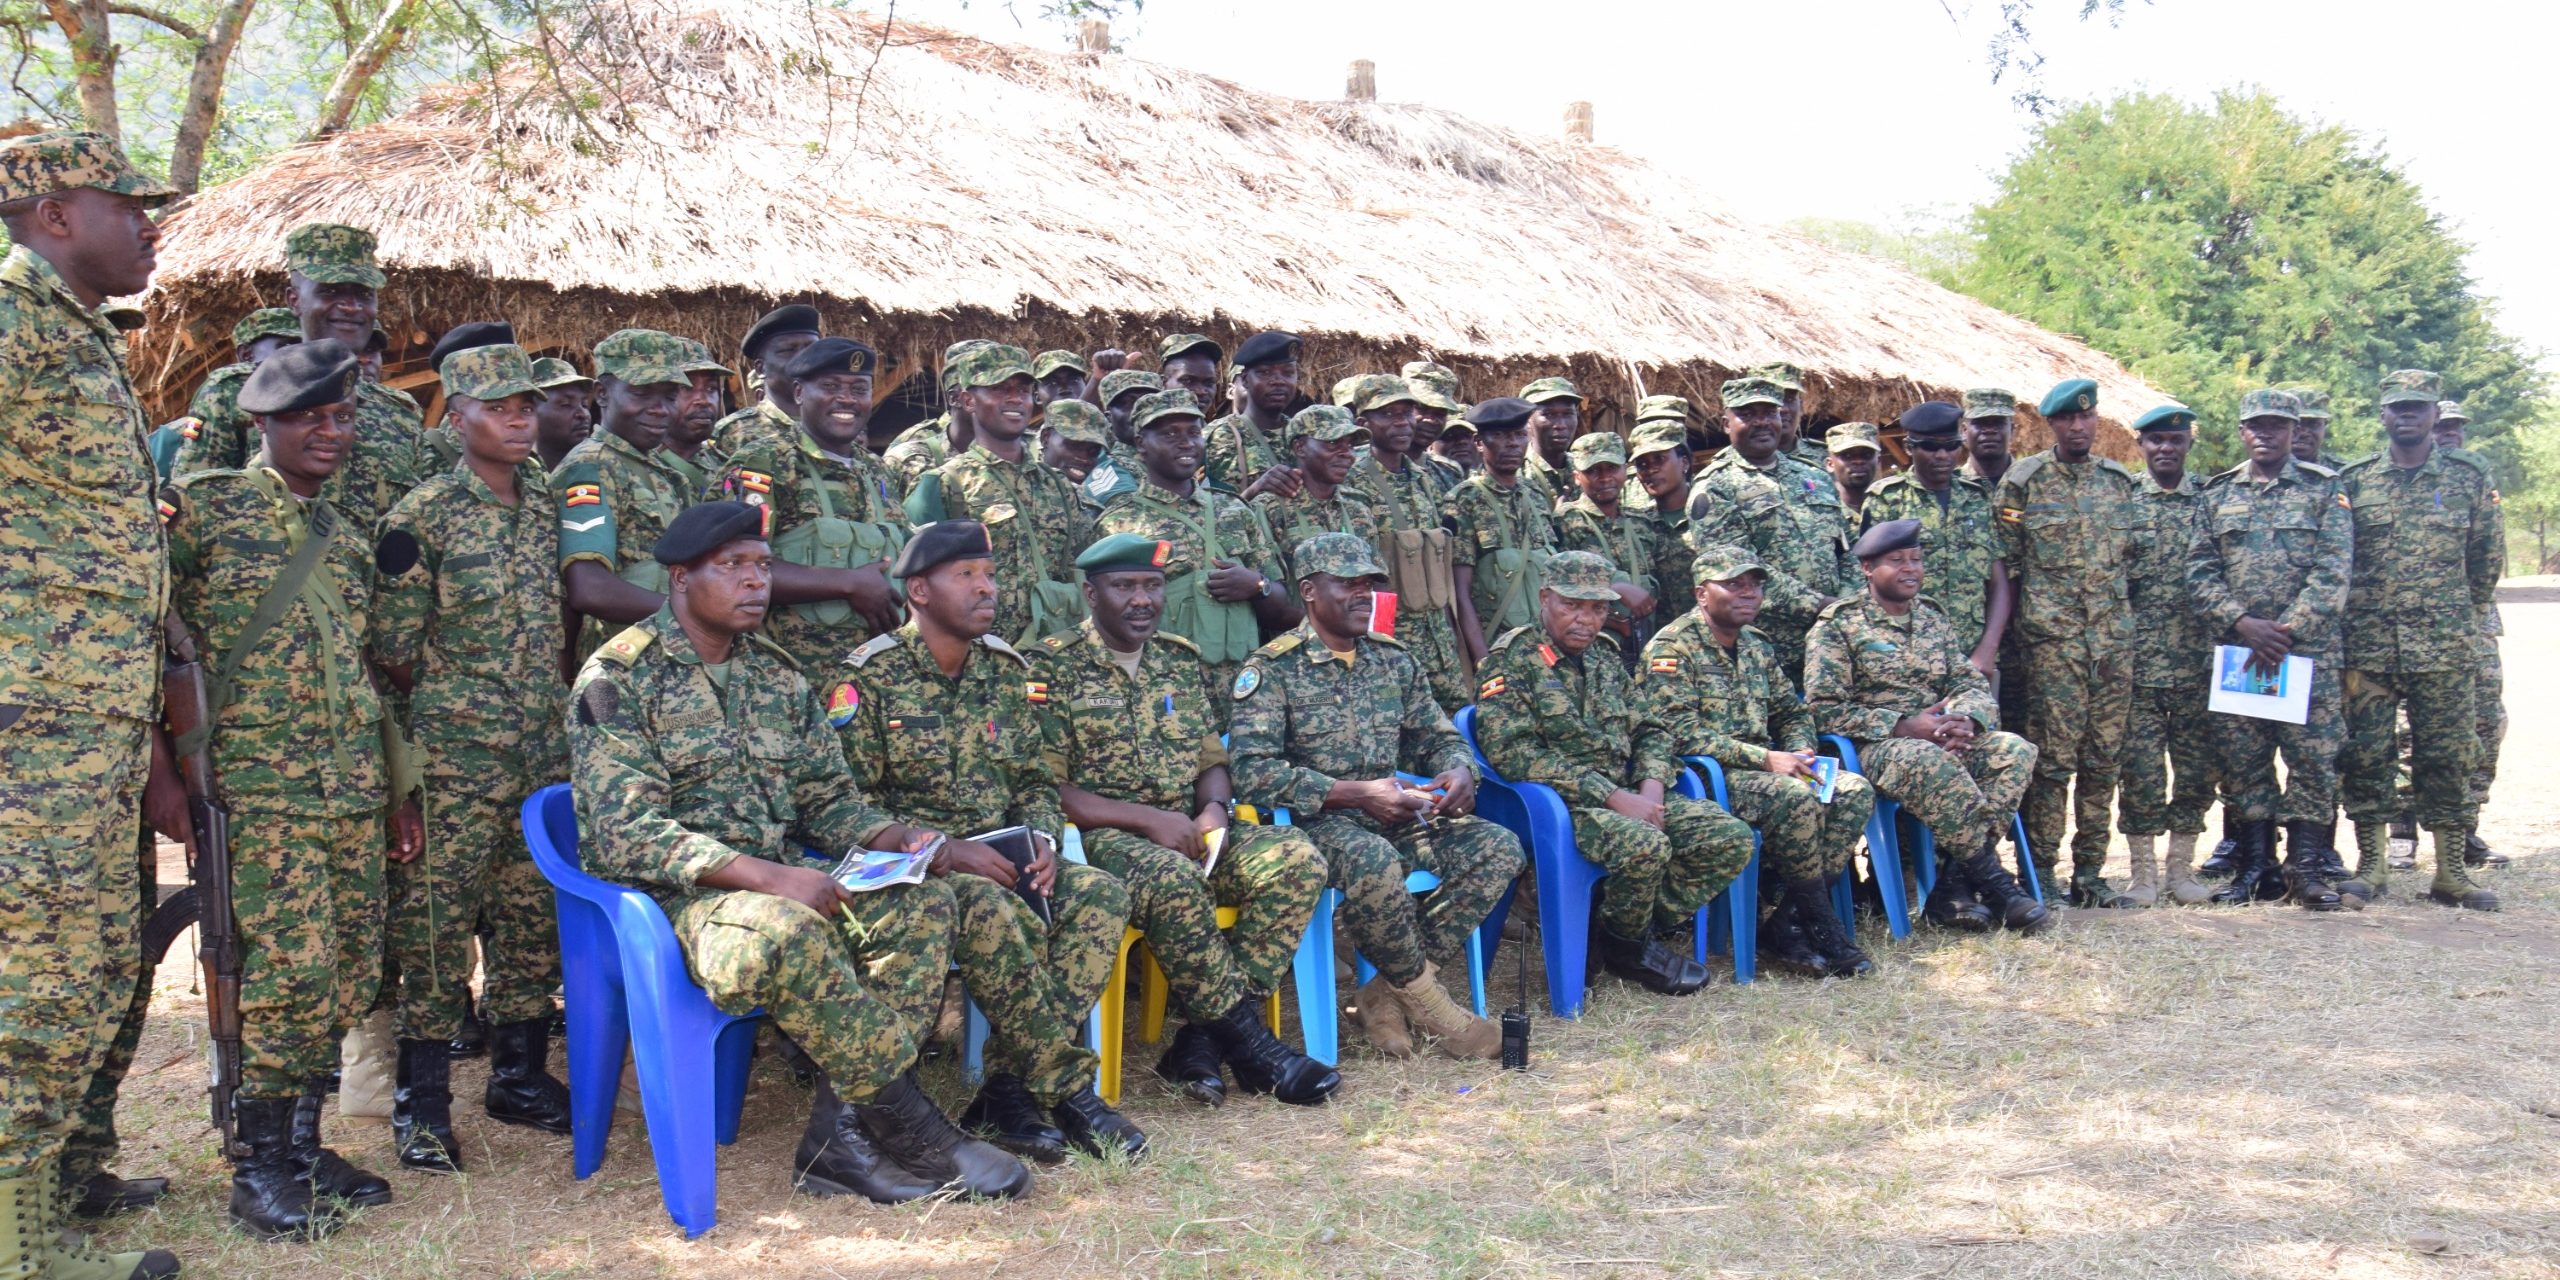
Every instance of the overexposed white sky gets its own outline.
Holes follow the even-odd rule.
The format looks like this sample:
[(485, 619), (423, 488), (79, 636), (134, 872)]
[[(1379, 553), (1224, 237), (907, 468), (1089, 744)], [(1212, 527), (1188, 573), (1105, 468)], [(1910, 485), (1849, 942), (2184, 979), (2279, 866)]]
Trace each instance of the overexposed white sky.
[[(1984, 50), (1998, 16), (1995, 0), (1655, 0), (1468, 0), (1153, 1), (1114, 24), (1127, 53), (1300, 98), (1340, 98), (1351, 58), (1374, 59), (1381, 99), (1431, 104), (1525, 131), (1558, 131), (1567, 101), (1594, 102), (1597, 139), (1699, 177), (1741, 214), (1770, 222), (1815, 215), (1900, 225), (1910, 210), (1960, 211), (1983, 198), (2033, 127), (2007, 82), (1991, 84)], [(2431, 205), (2474, 249), (2472, 272), (2507, 331), (2548, 352), (2560, 352), (2560, 237), (2551, 230), (2560, 177), (2550, 153), (2560, 122), (2560, 13), (2532, 0), (2433, 0), (2413, 5), (2354, 0), (2131, 0), (2120, 23), (2077, 19), (2078, 0), (2043, 0), (2034, 24), (2047, 93), (2073, 99), (2147, 88), (2201, 101), (2223, 86), (2262, 85), (2294, 113), (2355, 129), (2422, 183)], [(897, 14), (1010, 41), (1059, 47), (1061, 31), (1037, 18), (1038, 0), (901, 0)]]

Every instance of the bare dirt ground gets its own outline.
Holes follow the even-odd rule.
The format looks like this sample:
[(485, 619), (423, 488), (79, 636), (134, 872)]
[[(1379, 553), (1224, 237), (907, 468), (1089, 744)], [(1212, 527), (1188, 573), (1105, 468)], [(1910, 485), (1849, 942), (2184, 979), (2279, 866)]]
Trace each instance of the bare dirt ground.
[[(1128, 1109), (1155, 1137), (1143, 1165), (1072, 1164), (1017, 1205), (877, 1207), (794, 1196), (785, 1169), (807, 1099), (770, 1057), (757, 1071), (741, 1142), (721, 1154), (723, 1225), (688, 1244), (665, 1218), (637, 1118), (624, 1117), (605, 1168), (584, 1184), (569, 1179), (569, 1142), (488, 1123), (474, 1106), (481, 1065), (457, 1070), (458, 1119), (475, 1173), (447, 1180), (393, 1172), (398, 1198), (317, 1247), (257, 1245), (224, 1228), (225, 1171), (210, 1153), (195, 1046), (202, 1010), (184, 970), (167, 970), (123, 1114), (126, 1172), (174, 1174), (179, 1188), (161, 1209), (120, 1222), (108, 1237), (177, 1247), (193, 1275), (249, 1278), (1094, 1276), (2137, 1276), (2305, 1278), (2560, 1276), (2560, 834), (2560, 794), (2542, 769), (2560, 750), (2560, 592), (2506, 609), (2511, 736), (2484, 835), (2517, 861), (2489, 878), (2507, 910), (2484, 918), (2410, 902), (2411, 874), (2373, 911), (2322, 917), (2287, 908), (2075, 913), (2047, 939), (1877, 941), (1880, 976), (1857, 983), (1768, 980), (1666, 1003), (1604, 979), (1580, 1022), (1538, 1018), (1531, 1074), (1436, 1061), (1386, 1062), (1353, 1047), (1333, 1106), (1299, 1111), (1244, 1098), (1207, 1112), (1150, 1084), (1151, 1048), (1132, 1044)], [(386, 1127), (330, 1115), (331, 1143), (370, 1168), (390, 1169)], [(936, 1089), (957, 1105), (961, 1086), (937, 1066)]]

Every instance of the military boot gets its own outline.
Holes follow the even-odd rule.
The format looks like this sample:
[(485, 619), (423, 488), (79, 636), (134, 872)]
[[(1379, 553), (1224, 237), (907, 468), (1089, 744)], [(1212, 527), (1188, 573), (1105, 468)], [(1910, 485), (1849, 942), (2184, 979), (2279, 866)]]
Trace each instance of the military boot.
[(1792, 899), (1783, 898), (1757, 929), (1756, 954), (1761, 966), (1803, 977), (1820, 978), (1829, 975), (1833, 966), (1830, 958), (1815, 947), (1798, 921)]
[(2237, 871), (2239, 863), (2239, 823), (2231, 806), (2225, 803), (2220, 810), (2221, 836), (2205, 862), (2195, 870), (2195, 878), (2204, 881), (2218, 881), (2227, 879)]
[(939, 1182), (911, 1171), (881, 1151), (859, 1124), (856, 1108), (841, 1101), (822, 1072), (815, 1081), (811, 1117), (793, 1159), (793, 1186), (802, 1193), (822, 1197), (859, 1195), (880, 1204), (898, 1204), (922, 1198), (939, 1191)]
[(2503, 868), (2510, 864), (2510, 857), (2492, 850), (2475, 831), (2465, 837), (2465, 863), (2472, 868)]
[(2417, 866), (2418, 828), (2413, 814), (2403, 812), (2393, 819), (2390, 826), (2388, 866), (2395, 870), (2414, 870)]
[(1097, 1159), (1115, 1151), (1135, 1162), (1143, 1153), (1148, 1142), (1145, 1132), (1102, 1099), (1090, 1082), (1051, 1107), (1050, 1114), (1067, 1145)]
[(1964, 862), (1964, 870), (1984, 906), (1992, 911), (2005, 927), (2032, 936), (2050, 926), (2050, 911), (2023, 888), (1999, 859), (1999, 834), (1994, 830)]
[(2102, 875), (2099, 862), (2075, 866), (2068, 897), (2071, 907), (2086, 909), (2124, 909), (2137, 905), (2130, 897), (2114, 888)]
[(2354, 878), (2371, 889), (2367, 900), (2377, 900), (2386, 895), (2391, 866), (2388, 855), (2388, 827), (2380, 823), (2360, 821), (2354, 824), (2354, 838), (2358, 854), (2358, 861)]
[(2162, 877), (2163, 891), (2169, 900), (2179, 905), (2197, 905), (2209, 900), (2211, 891), (2199, 878), (2192, 868), (2192, 858), (2198, 838), (2196, 833), (2171, 832), (2167, 838)]
[(2363, 910), (2375, 895), (2371, 886), (2359, 878), (2347, 868), (2337, 846), (2338, 820), (2333, 816), (2318, 833), (2317, 843), (2312, 847), (2319, 859), (2322, 876), (2339, 895), (2344, 906), (2352, 910)]
[(234, 1157), (234, 1172), (228, 1213), (234, 1225), (248, 1235), (270, 1243), (324, 1238), (343, 1224), (340, 1213), (317, 1197), (315, 1183), (293, 1162), (290, 1131), (296, 1099), (241, 1099), (235, 1103), (236, 1125), (245, 1153)]
[(2223, 885), (2212, 894), (2211, 901), (2221, 905), (2246, 905), (2259, 899), (2261, 884), (2276, 877), (2273, 853), (2271, 847), (2272, 820), (2248, 820), (2241, 824), (2238, 850), (2235, 856), (2235, 872), (2230, 882)]
[(398, 1040), (391, 1125), (398, 1161), (403, 1167), (434, 1173), (459, 1173), (462, 1166), (451, 1120), (450, 1053), (448, 1041), (404, 1039)]
[(320, 1197), (350, 1206), (375, 1206), (388, 1203), (394, 1198), (390, 1184), (381, 1177), (360, 1169), (321, 1143), (322, 1095), (311, 1091), (296, 1099), (291, 1118), (290, 1151), (298, 1171), (313, 1183)]
[(1392, 984), (1381, 971), (1357, 989), (1357, 1015), (1365, 1037), (1378, 1052), (1388, 1057), (1412, 1057), (1415, 1048), (1406, 1013)]
[(2432, 828), (2428, 833), (2433, 844), (2435, 859), (2435, 874), (2428, 891), (2428, 898), (2439, 903), (2464, 909), (2492, 912), (2501, 909), (2496, 895), (2470, 878), (2464, 854), (2466, 833), (2459, 834)]
[(1501, 1032), (1498, 1024), (1489, 1018), (1478, 1017), (1457, 1005), (1440, 984), (1437, 967), (1426, 961), (1423, 973), (1412, 981), (1394, 988), (1396, 999), (1402, 1004), (1414, 1029), (1432, 1038), (1436, 1051), (1452, 1059), (1492, 1059), (1499, 1055)]
[(1214, 1107), (1222, 1105), (1227, 1095), (1218, 1040), (1204, 1024), (1195, 1021), (1186, 1024), (1178, 1030), (1155, 1066), (1156, 1073), (1195, 1101)]
[(450, 1040), (449, 1055), (451, 1059), (471, 1059), (481, 1057), (487, 1052), (492, 1029), (486, 1020), (477, 1000), (465, 992), (466, 1011), (461, 1032)]
[(488, 1115), (499, 1122), (565, 1135), (571, 1132), (569, 1093), (565, 1084), (548, 1073), (546, 1063), (552, 1019), (545, 1017), (492, 1026), (487, 1037), (490, 1068), (483, 1101)]
[[(40, 1277), (50, 1280), (161, 1280), (178, 1275), (181, 1267), (175, 1256), (166, 1250), (110, 1253), (94, 1247), (85, 1233), (70, 1228), (68, 1215), (75, 1198), (59, 1185), (51, 1168), (39, 1166), (26, 1179), (0, 1183), (0, 1276), (12, 1280)], [(29, 1203), (20, 1205), (14, 1187), (23, 1185)]]
[(57, 1187), (49, 1169), (40, 1168), (30, 1175), (14, 1178), (0, 1178), (0, 1280), (42, 1280), (46, 1262), (55, 1245), (56, 1235), (52, 1219)]
[(1011, 1153), (1044, 1164), (1059, 1164), (1067, 1158), (1064, 1135), (1048, 1119), (1020, 1076), (1007, 1073), (990, 1073), (960, 1120), (961, 1126)]
[(1811, 881), (1811, 892), (1800, 895), (1790, 893), (1790, 898), (1796, 905), (1799, 924), (1813, 947), (1830, 961), (1828, 976), (1846, 978), (1865, 976), (1874, 968), (1871, 958), (1856, 944), (1852, 932), (1833, 909), (1828, 883)]
[(1603, 926), (1596, 928), (1592, 937), (1606, 973), (1638, 984), (1655, 994), (1683, 996), (1695, 993), (1707, 981), (1706, 969), (1695, 961), (1689, 950), (1674, 947), (1658, 937), (1626, 938)]
[(1923, 917), (1938, 927), (1966, 933), (1988, 932), (1995, 925), (1992, 913), (1976, 897), (1960, 861), (1952, 857), (1939, 860), (1936, 878), (1923, 904)]
[(94, 1220), (134, 1212), (152, 1205), (164, 1197), (169, 1187), (169, 1178), (163, 1177), (125, 1178), (101, 1169), (70, 1190), (73, 1194), (69, 1214), (76, 1218)]
[(871, 1102), (855, 1108), (858, 1122), (882, 1152), (905, 1169), (940, 1186), (974, 1198), (1015, 1198), (1027, 1193), (1033, 1183), (1030, 1171), (1021, 1161), (990, 1144), (967, 1136), (922, 1092), (911, 1069), (882, 1090)]
[(2130, 856), (2129, 882), (2123, 893), (2130, 906), (2138, 908), (2155, 906), (2159, 896), (2159, 865), (2156, 836), (2128, 835), (2127, 840)]
[(2327, 842), (2325, 830), (2317, 823), (2295, 821), (2286, 823), (2286, 853), (2280, 873), (2288, 898), (2307, 909), (2315, 911), (2335, 911), (2344, 908), (2342, 897), (2328, 879), (2328, 868), (2320, 850)]
[(1285, 1104), (1306, 1106), (1321, 1105), (1341, 1083), (1338, 1071), (1289, 1046), (1273, 1034), (1259, 1016), (1264, 1000), (1249, 994), (1206, 1030), (1235, 1073), (1238, 1085), (1248, 1093), (1268, 1094)]

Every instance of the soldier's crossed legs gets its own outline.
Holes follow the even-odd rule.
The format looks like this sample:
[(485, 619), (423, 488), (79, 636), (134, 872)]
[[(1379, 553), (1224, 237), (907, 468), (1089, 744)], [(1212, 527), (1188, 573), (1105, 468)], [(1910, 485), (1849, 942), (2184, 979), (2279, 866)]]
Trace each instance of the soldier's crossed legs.
[[(1321, 815), (1300, 827), (1325, 857), (1329, 885), (1345, 894), (1338, 919), (1358, 950), (1392, 986), (1405, 986), (1421, 976), (1427, 963), (1463, 967), (1468, 937), (1501, 898), (1525, 862), (1518, 841), (1507, 831), (1473, 815), (1434, 818), (1428, 827), (1408, 823), (1382, 835), (1365, 816), (1339, 810)], [(1408, 873), (1417, 869), (1433, 871), (1441, 886), (1418, 903), (1404, 887)]]
[(1968, 750), (1955, 754), (1931, 742), (1908, 738), (1889, 738), (1857, 743), (1863, 775), (1880, 795), (1895, 800), (1930, 828), (1938, 846), (1952, 856), (1963, 858), (1999, 829), (2026, 794), (2037, 763), (2039, 748), (2015, 734), (1995, 731), (1978, 736)]
[(1765, 874), (1779, 883), (1827, 879), (1846, 869), (1873, 811), (1876, 792), (1866, 779), (1844, 772), (1837, 776), (1832, 802), (1824, 805), (1803, 781), (1761, 771), (1728, 770), (1725, 778), (1733, 815), (1760, 832)]

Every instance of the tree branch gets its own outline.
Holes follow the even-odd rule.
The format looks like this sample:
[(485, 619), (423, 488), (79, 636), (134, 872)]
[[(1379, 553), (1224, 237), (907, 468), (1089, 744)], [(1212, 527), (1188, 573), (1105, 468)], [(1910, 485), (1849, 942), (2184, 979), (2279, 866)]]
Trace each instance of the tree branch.
[(392, 0), (379, 14), (329, 88), (315, 123), (307, 136), (315, 139), (346, 128), (372, 79), (390, 59), (411, 28), (420, 0)]
[(224, 95), (224, 83), (233, 53), (242, 35), (255, 0), (225, 0), (216, 12), (210, 34), (198, 43), (171, 152), (170, 183), (184, 193), (193, 193), (199, 186), (203, 160)]
[(193, 44), (202, 45), (207, 37), (202, 29), (168, 12), (125, 0), (112, 0), (106, 7), (109, 13), (144, 19), (161, 26)]

